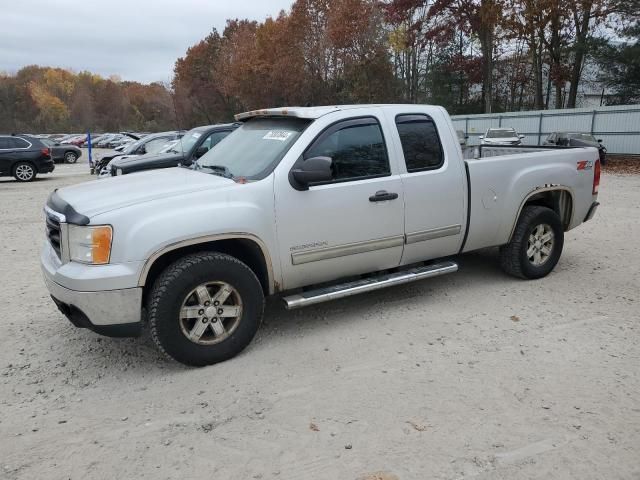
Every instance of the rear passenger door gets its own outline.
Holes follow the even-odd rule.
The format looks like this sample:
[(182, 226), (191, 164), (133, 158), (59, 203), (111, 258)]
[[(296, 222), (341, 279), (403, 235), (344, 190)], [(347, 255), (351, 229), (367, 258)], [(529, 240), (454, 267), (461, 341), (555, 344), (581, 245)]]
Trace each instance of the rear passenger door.
[[(460, 155), (458, 146), (452, 144), (455, 137), (453, 131), (447, 131), (447, 144), (443, 143), (434, 118), (424, 113), (397, 113), (393, 119), (398, 147), (398, 156), (404, 160), (401, 164), (401, 176), (405, 198), (405, 230), (406, 242), (401, 264), (408, 264), (458, 253), (460, 247), (465, 226), (465, 174), (458, 156)], [(442, 118), (441, 126), (448, 127), (448, 122)], [(442, 115), (438, 109), (433, 115)]]

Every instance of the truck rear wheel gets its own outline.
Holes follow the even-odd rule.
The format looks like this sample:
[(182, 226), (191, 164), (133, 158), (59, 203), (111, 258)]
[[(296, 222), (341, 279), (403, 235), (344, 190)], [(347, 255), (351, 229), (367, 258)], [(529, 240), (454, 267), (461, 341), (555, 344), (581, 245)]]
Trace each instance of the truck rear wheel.
[(149, 321), (152, 338), (161, 351), (183, 364), (194, 366), (211, 365), (231, 358), (239, 353), (251, 342), (259, 327), (263, 315), (264, 297), (261, 285), (254, 272), (246, 265), (232, 256), (214, 252), (202, 252), (186, 256), (167, 267), (156, 280), (148, 300)]
[(500, 248), (500, 263), (503, 270), (510, 275), (525, 279), (535, 279), (543, 277), (549, 274), (558, 262), (563, 249), (564, 233), (562, 223), (557, 213), (547, 207), (537, 206), (525, 206), (519, 218), (511, 241)]

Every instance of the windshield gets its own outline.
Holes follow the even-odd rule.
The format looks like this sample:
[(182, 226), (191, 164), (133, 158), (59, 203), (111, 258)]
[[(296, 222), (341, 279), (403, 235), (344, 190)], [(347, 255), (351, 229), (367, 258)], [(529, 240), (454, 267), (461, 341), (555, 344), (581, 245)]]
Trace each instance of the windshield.
[(138, 140), (128, 144), (122, 152), (123, 154), (127, 155), (132, 153), (133, 152), (140, 146), (144, 143), (142, 140)]
[(489, 129), (486, 135), (487, 138), (506, 138), (515, 137), (516, 135), (515, 130), (511, 129)]
[(187, 154), (199, 140), (203, 133), (200, 129), (193, 129), (186, 133), (179, 142), (177, 142), (171, 151), (182, 154), (182, 153)]
[(590, 142), (597, 143), (595, 137), (589, 134), (575, 133), (572, 133), (568, 134), (568, 137), (573, 139), (585, 141)]
[(264, 178), (284, 156), (310, 122), (306, 120), (289, 118), (255, 118), (247, 122), (223, 140), (197, 161), (196, 168), (212, 169), (218, 171), (222, 170), (234, 177), (242, 177), (255, 180)]

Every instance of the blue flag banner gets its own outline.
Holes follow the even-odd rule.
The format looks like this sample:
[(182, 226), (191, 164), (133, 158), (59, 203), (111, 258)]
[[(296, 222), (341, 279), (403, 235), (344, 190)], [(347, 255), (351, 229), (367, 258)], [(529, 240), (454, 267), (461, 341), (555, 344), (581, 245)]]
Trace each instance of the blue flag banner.
[(89, 166), (91, 170), (93, 168), (92, 151), (92, 147), (91, 136), (90, 132), (87, 132), (87, 142), (88, 148)]

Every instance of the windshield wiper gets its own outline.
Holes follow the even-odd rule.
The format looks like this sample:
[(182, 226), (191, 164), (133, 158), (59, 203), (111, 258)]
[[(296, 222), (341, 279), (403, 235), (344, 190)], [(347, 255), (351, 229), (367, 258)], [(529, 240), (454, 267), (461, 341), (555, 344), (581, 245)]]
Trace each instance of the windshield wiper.
[(211, 170), (211, 174), (215, 175), (230, 179), (234, 179), (234, 176), (226, 166), (218, 165), (211, 165), (203, 166), (196, 162), (195, 164), (199, 166), (195, 169), (202, 169)]

